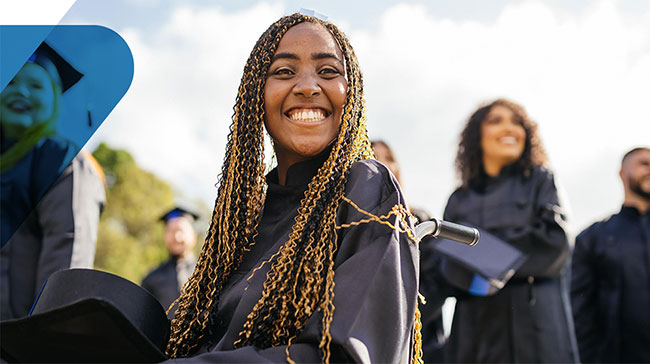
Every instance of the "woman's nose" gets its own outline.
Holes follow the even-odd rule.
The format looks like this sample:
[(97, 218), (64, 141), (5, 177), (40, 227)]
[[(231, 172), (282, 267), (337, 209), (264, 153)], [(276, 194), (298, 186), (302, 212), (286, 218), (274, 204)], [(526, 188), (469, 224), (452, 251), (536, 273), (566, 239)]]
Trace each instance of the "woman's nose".
[(311, 98), (321, 93), (321, 89), (318, 83), (317, 75), (308, 74), (304, 74), (306, 75), (299, 76), (293, 90), (294, 94), (300, 95), (304, 97)]
[(13, 86), (15, 86), (15, 91), (20, 95), (25, 97), (29, 96), (30, 93), (29, 88), (26, 84), (22, 83), (17, 83)]
[(509, 120), (511, 121), (507, 122), (505, 126), (506, 130), (511, 131), (515, 130), (517, 125), (517, 122), (513, 120)]

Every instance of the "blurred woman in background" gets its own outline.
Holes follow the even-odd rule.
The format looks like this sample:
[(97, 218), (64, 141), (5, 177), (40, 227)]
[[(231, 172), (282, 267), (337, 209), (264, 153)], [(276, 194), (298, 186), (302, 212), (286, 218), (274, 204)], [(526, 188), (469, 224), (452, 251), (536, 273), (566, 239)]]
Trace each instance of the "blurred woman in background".
[(455, 165), (463, 183), (450, 197), (444, 213), (445, 220), (470, 224), (483, 229), (515, 247), (525, 254), (526, 259), (503, 288), (490, 296), (477, 296), (456, 290), (457, 301), (449, 340), (446, 351), (446, 359), (451, 362), (577, 362), (577, 354), (566, 289), (563, 278), (569, 253), (569, 247), (553, 175), (547, 165), (548, 159), (542, 147), (536, 124), (530, 119), (522, 106), (505, 99), (499, 99), (477, 109), (470, 117), (461, 134)]

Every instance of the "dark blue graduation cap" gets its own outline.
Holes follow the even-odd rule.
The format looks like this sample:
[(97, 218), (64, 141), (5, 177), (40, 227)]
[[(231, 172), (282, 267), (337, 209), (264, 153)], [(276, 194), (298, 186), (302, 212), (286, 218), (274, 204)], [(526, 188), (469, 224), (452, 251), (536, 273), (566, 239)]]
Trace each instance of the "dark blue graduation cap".
[(78, 82), (84, 75), (77, 70), (66, 60), (50, 46), (47, 43), (43, 42), (30, 57), (27, 62), (37, 64), (45, 69), (59, 86), (62, 92), (64, 92)]
[(508, 243), (482, 229), (478, 229), (480, 233), (480, 238), (477, 244), (472, 247), (445, 239), (436, 239), (434, 250), (445, 257), (441, 266), (442, 274), (449, 283), (471, 294), (479, 296), (487, 296), (495, 294), (503, 287), (525, 261), (528, 256)]
[(165, 213), (165, 214), (161, 216), (159, 220), (163, 221), (166, 223), (171, 219), (179, 217), (183, 217), (190, 218), (192, 221), (198, 219), (199, 217), (198, 215), (192, 212), (180, 207), (177, 206), (172, 209)]

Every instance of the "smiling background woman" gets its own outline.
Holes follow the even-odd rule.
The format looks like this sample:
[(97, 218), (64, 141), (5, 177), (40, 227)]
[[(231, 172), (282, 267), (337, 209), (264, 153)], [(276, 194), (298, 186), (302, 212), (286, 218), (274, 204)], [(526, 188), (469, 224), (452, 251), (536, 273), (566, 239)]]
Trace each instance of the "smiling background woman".
[(3, 247), (0, 251), (0, 285), (0, 316), (2, 320), (26, 316), (46, 279), (54, 272), (68, 268), (89, 268), (93, 266), (98, 220), (105, 196), (101, 170), (89, 154), (81, 153), (77, 156), (78, 148), (72, 143), (55, 134), (63, 93), (79, 81), (82, 75), (46, 43), (42, 43), (0, 94), (0, 232)]
[(552, 173), (545, 167), (547, 160), (537, 133), (537, 126), (528, 116), (523, 107), (509, 100), (500, 99), (480, 107), (471, 115), (461, 135), (456, 164), (463, 185), (450, 196), (444, 215), (445, 220), (467, 223), (482, 228), (522, 251), (527, 257), (512, 279), (499, 291), (491, 296), (476, 296), (456, 290), (457, 302), (449, 341), (446, 350), (446, 360), (450, 362), (576, 362), (577, 355), (566, 290), (562, 281), (569, 252), (569, 246)]
[[(196, 269), (183, 290), (172, 327), (167, 353), (170, 358), (190, 357), (190, 362), (319, 362), (410, 362), (413, 358), (414, 327), (418, 279), (418, 246), (403, 233), (407, 228), (404, 199), (396, 181), (385, 167), (373, 159), (366, 131), (362, 78), (355, 54), (347, 39), (334, 25), (309, 16), (294, 13), (273, 23), (257, 42), (247, 61), (239, 90), (212, 220)], [(278, 166), (264, 177), (264, 125), (270, 134)], [(398, 228), (375, 221), (356, 224), (369, 217), (367, 211)]]

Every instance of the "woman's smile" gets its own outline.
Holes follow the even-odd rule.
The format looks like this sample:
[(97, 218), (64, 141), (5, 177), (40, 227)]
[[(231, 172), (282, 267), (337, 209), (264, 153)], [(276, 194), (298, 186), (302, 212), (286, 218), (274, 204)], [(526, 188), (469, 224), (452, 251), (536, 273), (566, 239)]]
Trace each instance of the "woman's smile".
[(285, 172), (291, 165), (318, 155), (334, 141), (339, 132), (344, 107), (347, 100), (347, 82), (342, 52), (329, 31), (320, 25), (311, 23), (302, 23), (291, 28), (282, 38), (274, 55), (267, 76), (264, 92), (264, 119), (266, 129), (273, 140), (281, 184), (284, 179)]
[(9, 100), (6, 104), (8, 109), (16, 113), (26, 113), (30, 111), (31, 107), (30, 102), (23, 98), (16, 98), (18, 99)]
[(306, 108), (296, 107), (291, 109), (284, 114), (293, 121), (297, 121), (309, 123), (313, 123), (321, 121), (328, 117), (331, 113), (323, 109), (319, 108)]

